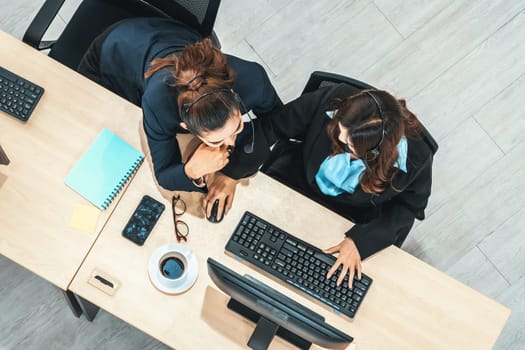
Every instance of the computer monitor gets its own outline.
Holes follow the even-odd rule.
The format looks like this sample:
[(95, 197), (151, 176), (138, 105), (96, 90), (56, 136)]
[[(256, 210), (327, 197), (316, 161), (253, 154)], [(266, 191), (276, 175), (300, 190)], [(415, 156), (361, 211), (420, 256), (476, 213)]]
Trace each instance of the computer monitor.
[(9, 159), (4, 151), (0, 144), (0, 164), (4, 165), (8, 165), (10, 163)]
[(326, 348), (337, 349), (344, 348), (353, 341), (352, 337), (340, 331), (324, 322), (324, 317), (303, 306), (252, 277), (248, 275), (242, 276), (229, 269), (212, 258), (207, 259), (208, 273), (213, 281), (220, 289), (231, 297), (227, 307), (256, 323), (258, 323), (248, 343), (249, 348), (258, 350), (267, 348), (275, 335), (279, 336), (302, 349), (308, 349), (313, 343)]

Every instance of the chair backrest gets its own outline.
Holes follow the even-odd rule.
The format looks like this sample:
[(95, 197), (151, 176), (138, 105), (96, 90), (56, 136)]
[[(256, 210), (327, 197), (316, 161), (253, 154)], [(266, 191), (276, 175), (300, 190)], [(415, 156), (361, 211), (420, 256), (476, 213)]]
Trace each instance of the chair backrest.
[[(340, 75), (337, 74), (319, 71), (314, 71), (311, 75), (304, 89), (303, 90), (302, 94), (314, 91), (325, 86), (334, 85), (342, 83), (352, 86), (360, 90), (371, 89), (377, 89), (370, 85), (355, 79)], [(438, 151), (438, 144), (426, 128), (423, 125), (423, 138), (434, 154)]]
[[(215, 46), (221, 47), (214, 33), (213, 29), (220, 2), (220, 0), (83, 0), (57, 40), (47, 46), (51, 48), (49, 56), (71, 68), (76, 70), (81, 59), (93, 40), (109, 26), (123, 19), (135, 17), (161, 17), (174, 19), (182, 22), (198, 31), (204, 36), (211, 36)], [(41, 38), (61, 7), (64, 0), (46, 0), (27, 30), (23, 40), (30, 45), (37, 48), (43, 48)]]
[(336, 84), (345, 83), (356, 88), (360, 90), (371, 89), (375, 89), (374, 87), (358, 80), (337, 74), (319, 71), (314, 71), (311, 75), (305, 86), (301, 95), (306, 93), (311, 92), (323, 87)]
[(147, 3), (163, 12), (169, 17), (176, 19), (186, 24), (191, 27), (196, 29), (205, 37), (212, 35), (214, 25), (220, 2), (220, 0), (143, 0)]

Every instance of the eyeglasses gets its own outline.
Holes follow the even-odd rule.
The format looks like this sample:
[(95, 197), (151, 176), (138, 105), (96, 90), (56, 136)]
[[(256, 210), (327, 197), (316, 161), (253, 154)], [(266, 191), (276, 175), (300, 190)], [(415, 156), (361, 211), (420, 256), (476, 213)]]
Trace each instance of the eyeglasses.
[[(186, 242), (189, 231), (188, 225), (183, 221), (178, 219), (178, 217), (183, 215), (186, 210), (186, 205), (184, 201), (180, 198), (180, 194), (172, 197), (172, 207), (173, 219), (174, 223), (177, 242), (181, 242), (182, 241)], [(180, 201), (180, 205), (178, 208), (177, 205)]]

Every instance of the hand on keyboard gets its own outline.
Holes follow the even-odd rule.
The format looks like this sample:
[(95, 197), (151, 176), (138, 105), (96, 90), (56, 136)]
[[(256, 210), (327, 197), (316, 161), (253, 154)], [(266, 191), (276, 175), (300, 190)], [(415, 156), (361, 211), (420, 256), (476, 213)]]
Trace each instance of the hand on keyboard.
[[(261, 269), (276, 278), (301, 291), (341, 313), (353, 318), (368, 290), (373, 282), (372, 278), (361, 272), (360, 255), (352, 240), (346, 239), (338, 245), (327, 250), (331, 253), (339, 252), (339, 259), (306, 242), (249, 212), (245, 212), (226, 246), (226, 250)], [(352, 281), (351, 276), (355, 275), (355, 268), (358, 272), (357, 276), (361, 279)], [(338, 265), (343, 265), (344, 273), (339, 274)], [(330, 269), (331, 278), (327, 279), (327, 273)], [(347, 288), (350, 284), (354, 288)], [(349, 269), (352, 274), (347, 274)]]
[(358, 279), (361, 280), (361, 260), (359, 252), (354, 242), (351, 238), (347, 237), (337, 245), (323, 251), (328, 254), (339, 253), (337, 259), (327, 274), (327, 279), (330, 279), (337, 270), (341, 264), (342, 266), (336, 283), (338, 287), (343, 281), (345, 275), (349, 272), (348, 284), (349, 288), (352, 288), (352, 284), (355, 272), (357, 270)]

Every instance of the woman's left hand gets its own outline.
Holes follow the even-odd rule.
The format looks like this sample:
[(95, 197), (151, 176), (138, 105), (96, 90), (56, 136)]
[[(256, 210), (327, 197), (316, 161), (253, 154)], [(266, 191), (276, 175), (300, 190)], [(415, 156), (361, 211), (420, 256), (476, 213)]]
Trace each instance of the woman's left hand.
[(352, 289), (352, 284), (356, 269), (357, 271), (358, 279), (361, 280), (361, 260), (359, 252), (352, 238), (346, 237), (337, 245), (323, 251), (328, 254), (339, 253), (336, 261), (332, 267), (328, 272), (327, 279), (330, 279), (335, 272), (336, 272), (340, 265), (343, 266), (336, 283), (339, 287), (348, 271), (349, 273), (348, 286)]
[(223, 217), (223, 210), (225, 214), (231, 209), (236, 188), (238, 181), (227, 176), (219, 172), (216, 172), (214, 177), (213, 182), (208, 184), (208, 192), (203, 199), (203, 207), (206, 212), (206, 216), (210, 217), (213, 204), (218, 198), (219, 204), (217, 213), (217, 217)]

